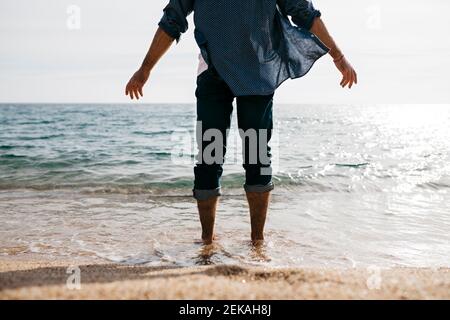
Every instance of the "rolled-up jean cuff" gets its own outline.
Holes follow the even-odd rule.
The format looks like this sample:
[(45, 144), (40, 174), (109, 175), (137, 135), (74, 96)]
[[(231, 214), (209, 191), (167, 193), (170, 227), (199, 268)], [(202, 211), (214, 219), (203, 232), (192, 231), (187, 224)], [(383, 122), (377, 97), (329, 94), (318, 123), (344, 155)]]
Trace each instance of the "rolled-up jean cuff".
[(254, 192), (261, 193), (271, 191), (274, 189), (274, 185), (273, 182), (268, 183), (270, 184), (264, 185), (249, 185), (245, 184), (244, 186), (244, 190), (247, 192)]
[(215, 189), (205, 190), (193, 189), (193, 197), (197, 200), (207, 200), (213, 197), (220, 196), (221, 194), (221, 188), (219, 187)]

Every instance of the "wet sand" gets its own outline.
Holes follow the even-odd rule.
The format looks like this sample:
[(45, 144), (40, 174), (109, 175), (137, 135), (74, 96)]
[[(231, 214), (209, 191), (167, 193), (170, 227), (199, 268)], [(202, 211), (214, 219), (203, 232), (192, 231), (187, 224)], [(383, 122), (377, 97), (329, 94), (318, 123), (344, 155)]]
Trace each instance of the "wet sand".
[[(350, 269), (293, 268), (280, 269), (256, 267), (230, 266), (166, 267), (133, 266), (101, 263), (81, 263), (77, 265), (80, 269), (80, 289), (71, 289), (66, 285), (70, 274), (66, 271), (73, 265), (66, 261), (28, 260), (10, 260), (0, 259), (0, 299), (450, 299), (450, 268), (432, 269), (428, 268)], [(69, 282), (73, 288), (76, 281)]]

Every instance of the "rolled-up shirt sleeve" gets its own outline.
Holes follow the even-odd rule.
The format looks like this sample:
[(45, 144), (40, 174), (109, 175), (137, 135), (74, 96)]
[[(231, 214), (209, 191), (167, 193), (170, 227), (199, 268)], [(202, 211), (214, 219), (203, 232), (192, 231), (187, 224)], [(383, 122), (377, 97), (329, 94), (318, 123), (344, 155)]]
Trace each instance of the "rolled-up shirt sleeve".
[(178, 42), (182, 33), (186, 32), (188, 28), (187, 16), (192, 13), (194, 4), (194, 0), (170, 0), (167, 6), (163, 10), (164, 13), (158, 25), (170, 36)]
[(308, 30), (312, 27), (314, 19), (321, 16), (321, 12), (318, 10), (316, 10), (313, 4), (310, 0), (277, 0), (278, 5), (283, 14), (290, 16), (292, 20), (296, 25), (300, 27)]

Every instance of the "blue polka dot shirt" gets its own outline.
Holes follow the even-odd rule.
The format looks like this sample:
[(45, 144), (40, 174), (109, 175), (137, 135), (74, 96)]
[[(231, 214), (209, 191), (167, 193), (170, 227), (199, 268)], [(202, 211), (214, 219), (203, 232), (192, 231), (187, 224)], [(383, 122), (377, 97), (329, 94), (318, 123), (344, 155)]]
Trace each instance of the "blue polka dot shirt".
[(280, 84), (286, 80), (301, 77), (307, 73), (313, 65), (315, 61), (328, 52), (328, 48), (314, 35), (309, 30), (313, 23), (314, 18), (320, 16), (320, 11), (316, 10), (311, 1), (303, 0), (171, 0), (164, 9), (164, 13), (159, 25), (168, 35), (179, 41), (181, 34), (187, 31), (188, 27), (187, 16), (194, 12), (195, 38), (203, 58), (208, 65), (212, 64), (236, 96), (257, 95), (265, 95), (272, 94)]

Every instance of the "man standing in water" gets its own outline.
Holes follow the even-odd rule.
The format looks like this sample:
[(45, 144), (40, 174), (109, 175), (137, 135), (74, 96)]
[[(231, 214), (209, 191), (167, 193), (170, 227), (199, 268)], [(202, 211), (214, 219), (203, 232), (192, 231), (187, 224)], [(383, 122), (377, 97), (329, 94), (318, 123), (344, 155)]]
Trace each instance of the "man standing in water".
[[(236, 99), (238, 124), (243, 143), (245, 178), (245, 189), (250, 211), (251, 229), (251, 238), (254, 244), (262, 242), (270, 195), (274, 187), (271, 172), (269, 143), (272, 131), (272, 112), (273, 96), (277, 87), (288, 78), (294, 79), (305, 75), (317, 59), (327, 53), (332, 57), (337, 68), (342, 74), (341, 86), (350, 88), (357, 83), (356, 73), (330, 35), (320, 17), (321, 13), (308, 0), (171, 0), (164, 9), (164, 13), (149, 50), (141, 66), (128, 82), (125, 93), (133, 99), (143, 97), (143, 86), (147, 81), (153, 68), (175, 40), (188, 29), (187, 16), (194, 11), (195, 37), (201, 53), (196, 92), (197, 104), (197, 141), (199, 153), (194, 171), (195, 177), (193, 194), (197, 202), (202, 229), (202, 240), (206, 245), (214, 240), (214, 223), (220, 188), (223, 160), (226, 149), (226, 133), (230, 126), (233, 99)], [(211, 129), (221, 132), (221, 150), (213, 155), (214, 161), (203, 161), (203, 155), (213, 141), (204, 135)], [(247, 139), (248, 131), (255, 132), (256, 139)], [(295, 26), (287, 18), (290, 17)]]

